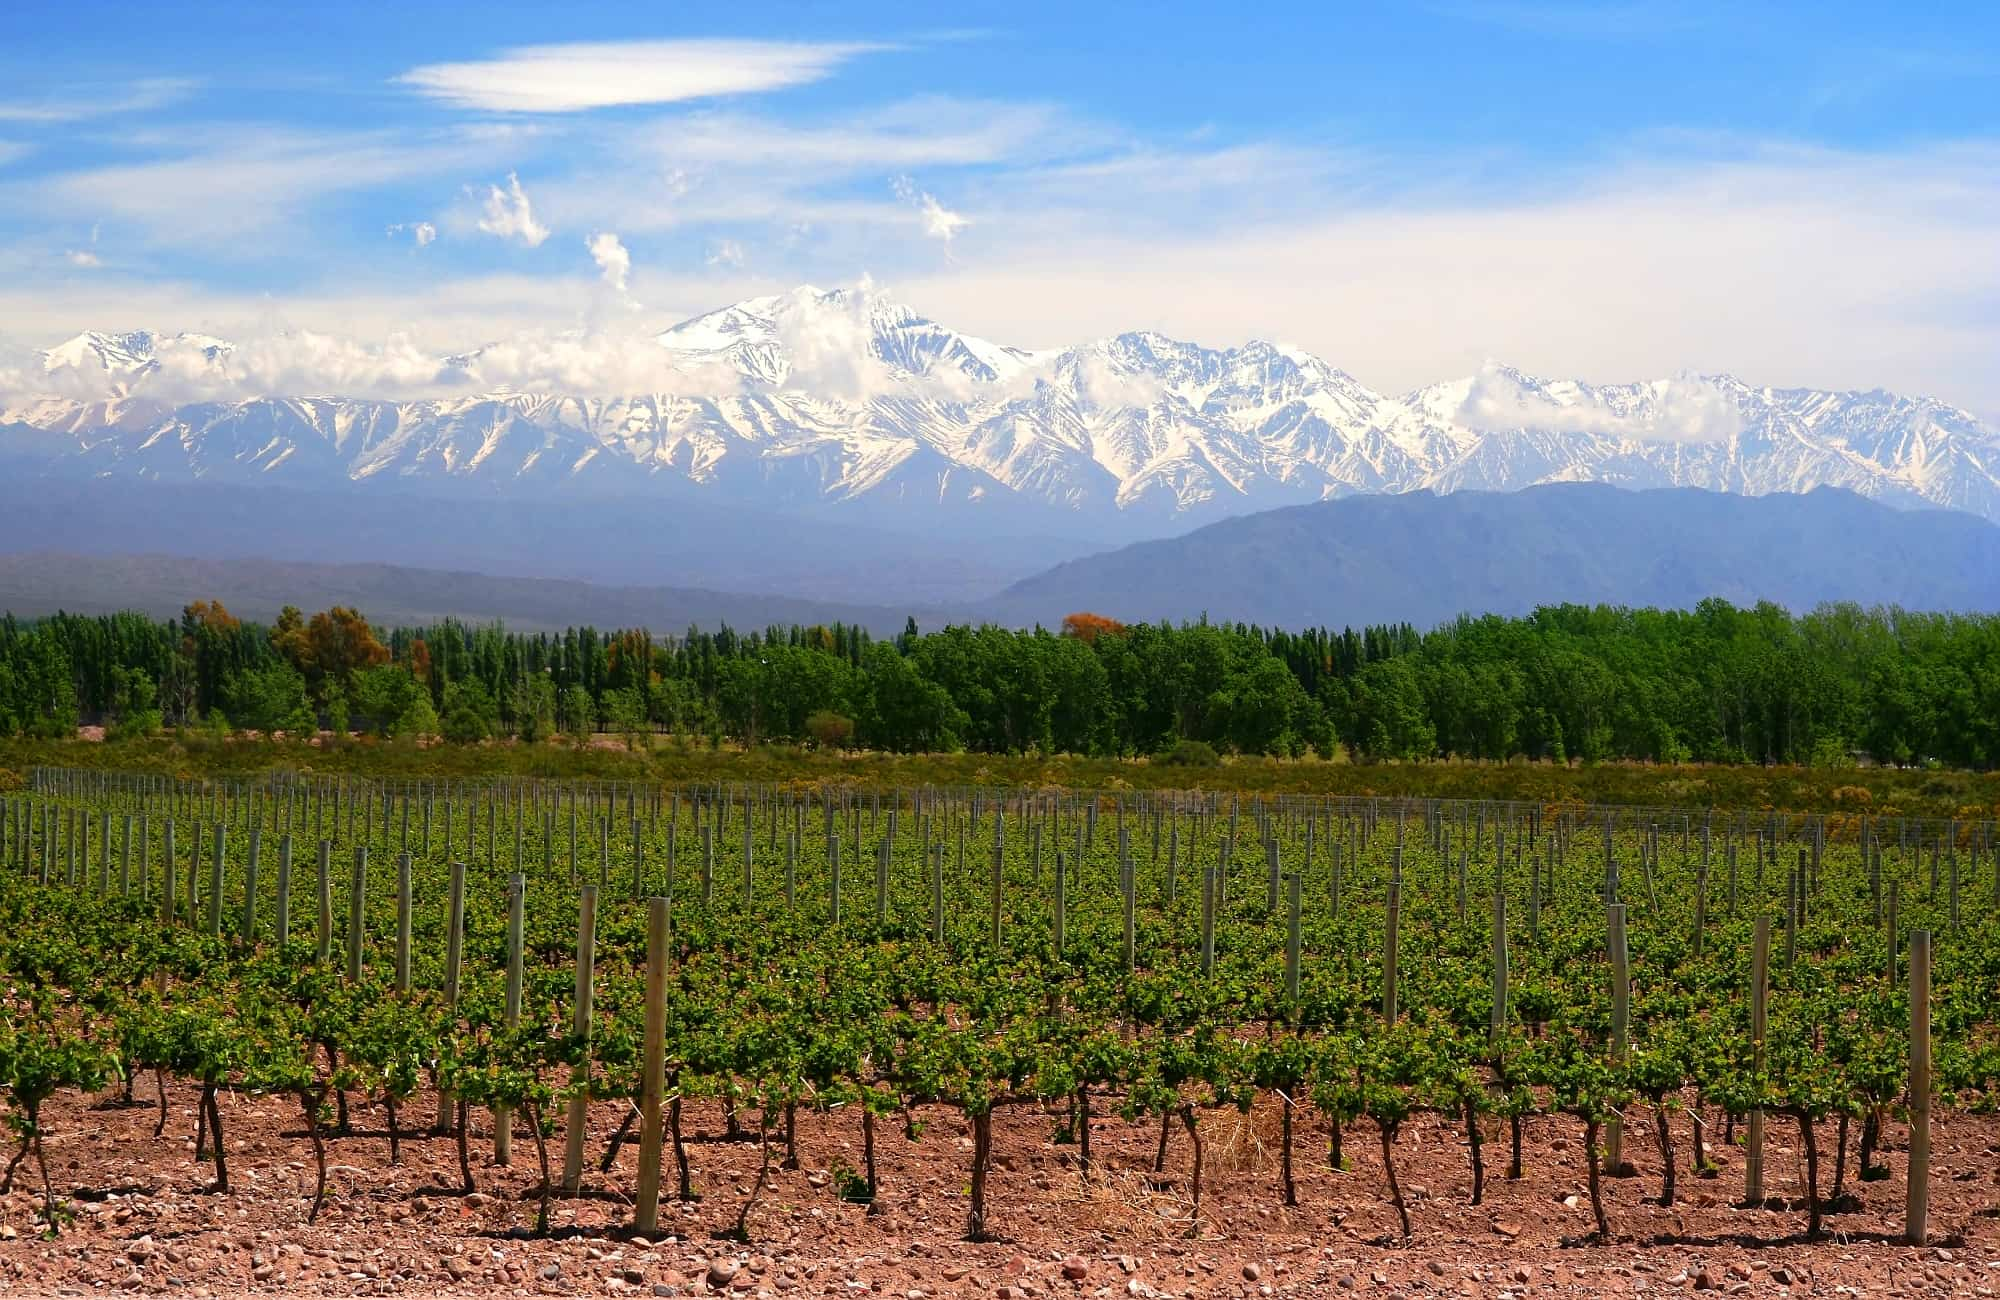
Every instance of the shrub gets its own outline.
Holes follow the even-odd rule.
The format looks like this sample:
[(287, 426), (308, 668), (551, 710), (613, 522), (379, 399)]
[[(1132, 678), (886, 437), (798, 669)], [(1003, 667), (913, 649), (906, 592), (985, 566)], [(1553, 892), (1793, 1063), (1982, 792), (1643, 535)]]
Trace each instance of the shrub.
[(813, 713), (806, 719), (805, 728), (817, 749), (843, 749), (851, 742), (854, 732), (854, 722), (849, 718), (829, 710), (821, 710)]
[(446, 716), (442, 725), (442, 734), (447, 741), (460, 744), (478, 743), (487, 739), (489, 732), (486, 720), (475, 708), (466, 703), (458, 703)]
[(1157, 757), (1155, 761), (1165, 766), (1210, 768), (1220, 766), (1221, 760), (1214, 747), (1204, 741), (1184, 739), (1178, 741)]
[(438, 716), (427, 691), (418, 690), (390, 729), (396, 737), (419, 741), (438, 735), (441, 729)]

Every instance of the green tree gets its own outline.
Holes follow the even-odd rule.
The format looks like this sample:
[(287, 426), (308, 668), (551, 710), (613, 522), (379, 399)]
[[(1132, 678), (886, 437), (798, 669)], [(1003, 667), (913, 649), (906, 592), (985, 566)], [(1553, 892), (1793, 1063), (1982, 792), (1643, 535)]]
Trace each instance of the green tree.
[(381, 735), (394, 734), (400, 722), (412, 706), (421, 689), (406, 669), (394, 663), (383, 663), (353, 673), (352, 700), (361, 716)]
[(264, 733), (285, 732), (293, 735), (314, 730), (314, 718), (303, 677), (287, 663), (273, 662), (259, 668), (246, 669), (228, 678), (223, 693), (227, 714), (237, 727)]
[(524, 742), (535, 743), (553, 734), (556, 709), (556, 696), (553, 682), (548, 675), (541, 673), (527, 674), (517, 682), (513, 692), (511, 712), (515, 734)]

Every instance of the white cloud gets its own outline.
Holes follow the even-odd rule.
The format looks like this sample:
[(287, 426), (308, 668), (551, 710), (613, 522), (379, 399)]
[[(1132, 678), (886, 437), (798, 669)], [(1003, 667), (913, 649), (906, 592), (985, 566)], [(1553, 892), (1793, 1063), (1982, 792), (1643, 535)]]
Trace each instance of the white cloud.
[(529, 199), (515, 173), (509, 172), (507, 179), (508, 188), (503, 191), (499, 186), (489, 186), (478, 224), (480, 230), (506, 240), (517, 239), (529, 248), (537, 247), (548, 238), (551, 231), (534, 217)]
[(907, 176), (894, 178), (892, 187), (898, 198), (915, 209), (926, 237), (939, 240), (949, 249), (955, 236), (970, 223), (967, 218), (946, 208), (931, 194), (918, 188)]
[[(2000, 145), (1987, 141), (1868, 154), (1655, 138), (1632, 142), (1624, 165), (1520, 183), (1440, 181), (1438, 168), (1275, 143), (1065, 150), (1061, 123), (989, 139), (953, 119), (927, 137), (914, 127), (861, 132), (867, 145), (1000, 156), (991, 161), (910, 166), (978, 219), (977, 241), (956, 240), (950, 275), (893, 232), (925, 217), (881, 188), (898, 165), (844, 163), (830, 123), (747, 134), (779, 162), (732, 167), (722, 143), (743, 118), (694, 118), (687, 149), (673, 152), (673, 126), (615, 134), (567, 176), (538, 176), (531, 217), (538, 228), (635, 234), (678, 222), (698, 263), (679, 279), (645, 268), (646, 297), (692, 314), (806, 279), (838, 282), (869, 266), (896, 277), (903, 298), (945, 324), (1003, 343), (1041, 348), (1141, 327), (1214, 345), (1283, 337), (1390, 393), (1475, 371), (1484, 357), (1501, 355), (1535, 373), (1614, 381), (1684, 372), (1732, 372), (1753, 383), (1927, 392), (1980, 411), (2000, 412), (2000, 260)], [(380, 339), (403, 327), (446, 350), (541, 323), (591, 319), (609, 295), (579, 264), (576, 275), (442, 280), (413, 297), (407, 285), (355, 283), (341, 266), (284, 304), (294, 320)], [(263, 222), (326, 184), (304, 149), (258, 139), (200, 159), (230, 183), (208, 191), (209, 172), (182, 158), (75, 186), (65, 219), (87, 220), (101, 210), (123, 246), (122, 218), (211, 232), (251, 207)], [(0, 320), (43, 343), (79, 328), (149, 322), (211, 330), (210, 315), (256, 319), (261, 298), (112, 275), (62, 275), (55, 242), (0, 241)], [(440, 136), (402, 145), (349, 135), (330, 138), (338, 173), (458, 172), (466, 162)], [(757, 276), (743, 273), (725, 247), (768, 249)], [(475, 192), (448, 221), (473, 229), (483, 196)], [(1699, 401), (1672, 420), (1681, 429), (1708, 430)], [(21, 207), (20, 187), (0, 185), (0, 206)], [(269, 156), (283, 184), (253, 164)]]
[(95, 253), (86, 249), (74, 249), (65, 251), (64, 258), (71, 266), (82, 269), (95, 269), (102, 266), (102, 259)]
[(1119, 407), (1146, 408), (1166, 394), (1166, 387), (1157, 376), (1126, 370), (1113, 365), (1103, 356), (1094, 352), (1084, 352), (1076, 358), (1075, 367), (1082, 391), (1093, 404), (1103, 407)]
[[(717, 304), (786, 288), (775, 281), (719, 278), (712, 270), (681, 279), (655, 274), (647, 283), (674, 306), (640, 315), (627, 306), (607, 313), (603, 286), (596, 277), (507, 274), (441, 280), (425, 287), (418, 309), (405, 280), (390, 271), (355, 277), (321, 292), (287, 297), (280, 306), (261, 293), (219, 294), (197, 285), (143, 280), (109, 269), (88, 277), (50, 273), (45, 265), (40, 280), (0, 273), (0, 319), (14, 336), (11, 366), (0, 334), (0, 397), (50, 393), (52, 387), (32, 353), (86, 329), (153, 327), (163, 335), (186, 329), (232, 341), (236, 346), (223, 368), (176, 362), (153, 392), (163, 400), (221, 400), (261, 395), (337, 394), (388, 399), (447, 397), (505, 389), (604, 397), (642, 393), (728, 395), (736, 386), (734, 372), (677, 369), (652, 338), (659, 330)], [(107, 387), (102, 374), (75, 376), (55, 390), (77, 399), (103, 396)], [(443, 359), (471, 353), (473, 362), (465, 368), (447, 368)]]
[(46, 371), (32, 353), (0, 357), (0, 397), (28, 405), (28, 399), (52, 396), (88, 401), (127, 393), (167, 404), (239, 400), (264, 396), (323, 396), (407, 400), (443, 399), (500, 392), (550, 392), (587, 398), (682, 393), (725, 397), (737, 389), (740, 378), (728, 368), (678, 366), (647, 332), (629, 327), (523, 331), (464, 353), (443, 354), (399, 333), (371, 343), (267, 321), (248, 333), (231, 336), (226, 354), (213, 360), (198, 346), (177, 346), (165, 339), (155, 353), (156, 370), (136, 381), (89, 366)]
[(1488, 363), (1474, 376), (1456, 415), (1458, 422), (1477, 431), (1529, 430), (1605, 435), (1641, 441), (1726, 442), (1743, 428), (1741, 406), (1713, 380), (1701, 376), (1683, 375), (1645, 385), (1637, 393), (1621, 390), (1605, 393), (1565, 383), (1547, 388), (1508, 368)]
[(712, 267), (725, 267), (739, 269), (745, 265), (745, 253), (742, 245), (735, 240), (726, 238), (713, 241), (705, 258), (705, 264)]
[(1246, 219), (1229, 188), (1190, 190), (1166, 166), (1127, 170), (1116, 184), (1089, 187), (1031, 177), (989, 182), (980, 194), (981, 249), (947, 275), (902, 273), (902, 289), (930, 315), (985, 338), (1036, 347), (1143, 327), (1220, 346), (1254, 337), (1291, 339), (1381, 390), (1394, 392), (1474, 370), (1486, 356), (1504, 356), (1537, 373), (1614, 380), (1691, 371), (1736, 374), (1756, 383), (1928, 393), (1983, 410), (2000, 408), (2000, 261), (2000, 145), (1982, 143), (1883, 155), (1771, 148), (1698, 158), (1660, 150), (1651, 161), (1538, 192), (1398, 195), (1340, 173), (1307, 190), (1285, 210)]
[(478, 128), (414, 134), (399, 132), (308, 132), (250, 128), (224, 133), (183, 130), (148, 141), (162, 155), (142, 161), (88, 168), (0, 186), (0, 217), (12, 213), (41, 218), (75, 219), (78, 214), (138, 228), (158, 244), (234, 252), (271, 251), (248, 237), (279, 230), (289, 237), (280, 251), (296, 253), (295, 240), (315, 201), (335, 194), (452, 172), (518, 145), (521, 133), (507, 129)]
[(201, 84), (196, 80), (180, 78), (144, 78), (114, 86), (76, 87), (62, 94), (36, 99), (0, 100), (0, 120), (45, 125), (51, 125), (158, 108), (185, 98)]
[(631, 268), (631, 255), (616, 233), (606, 231), (591, 234), (585, 242), (591, 257), (598, 267), (604, 282), (622, 294), (626, 292)]
[(885, 174), (974, 169), (1012, 170), (1070, 159), (1115, 145), (1119, 137), (1045, 104), (925, 97), (796, 123), (736, 112), (687, 112), (607, 134), (601, 152), (583, 155), (572, 174), (537, 182), (537, 204), (570, 226), (615, 225), (627, 234), (707, 225), (728, 227), (723, 236), (741, 240), (745, 226), (768, 227), (776, 234), (802, 221), (835, 238), (852, 235), (854, 260), (834, 269), (846, 276), (870, 257), (859, 244), (909, 226), (909, 207), (876, 189)]
[(681, 168), (782, 169), (790, 174), (843, 175), (858, 171), (1019, 162), (1067, 155), (1115, 140), (1109, 132), (1077, 122), (1057, 107), (1043, 104), (929, 96), (798, 123), (745, 113), (707, 112), (680, 114), (632, 131), (631, 145)]
[(409, 223), (395, 223), (386, 228), (387, 235), (393, 239), (407, 231), (416, 247), (423, 248), (434, 242), (437, 236), (437, 229), (433, 223), (426, 221), (420, 221)]
[(457, 107), (498, 112), (563, 113), (625, 105), (659, 104), (778, 89), (820, 80), (853, 56), (888, 47), (864, 43), (819, 43), (716, 39), (570, 43), (515, 48), (490, 59), (419, 66), (395, 79), (418, 92)]

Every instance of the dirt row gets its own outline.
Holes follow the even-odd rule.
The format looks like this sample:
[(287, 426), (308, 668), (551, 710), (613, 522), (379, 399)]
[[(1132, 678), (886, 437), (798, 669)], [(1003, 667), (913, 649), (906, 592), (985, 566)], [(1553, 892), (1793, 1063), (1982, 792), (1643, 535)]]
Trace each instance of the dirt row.
[[(296, 1106), (277, 1098), (223, 1098), (230, 1192), (212, 1192), (213, 1166), (194, 1161), (195, 1091), (173, 1086), (164, 1137), (148, 1081), (134, 1104), (61, 1097), (46, 1112), (49, 1179), (67, 1208), (54, 1237), (38, 1219), (41, 1182), (29, 1160), (0, 1204), (0, 1292), (83, 1295), (107, 1290), (203, 1297), (255, 1292), (330, 1295), (580, 1294), (658, 1296), (982, 1296), (1016, 1300), (1078, 1296), (1455, 1295), (1989, 1295), (2000, 1285), (2000, 1119), (1944, 1113), (1934, 1121), (1933, 1245), (1899, 1245), (1904, 1193), (1901, 1129), (1891, 1126), (1887, 1180), (1858, 1182), (1850, 1150), (1846, 1202), (1827, 1218), (1827, 1237), (1808, 1243), (1796, 1130), (1774, 1122), (1768, 1140), (1766, 1206), (1741, 1209), (1741, 1151), (1718, 1144), (1716, 1177), (1680, 1176), (1677, 1204), (1663, 1207), (1651, 1115), (1633, 1111), (1624, 1138), (1636, 1174), (1604, 1183), (1614, 1241), (1592, 1245), (1579, 1125), (1539, 1116), (1528, 1123), (1524, 1177), (1507, 1180), (1505, 1122), (1489, 1126), (1484, 1203), (1473, 1207), (1467, 1141), (1459, 1126), (1425, 1116), (1405, 1125), (1394, 1155), (1412, 1215), (1412, 1239), (1400, 1240), (1372, 1124), (1362, 1120), (1346, 1136), (1347, 1171), (1327, 1167), (1325, 1125), (1304, 1114), (1295, 1150), (1298, 1207), (1280, 1205), (1277, 1104), (1204, 1115), (1204, 1187), (1199, 1223), (1191, 1217), (1188, 1138), (1176, 1127), (1164, 1175), (1151, 1173), (1158, 1128), (1099, 1116), (1092, 1127), (1093, 1176), (1081, 1177), (1077, 1146), (1052, 1142), (1060, 1116), (1010, 1108), (996, 1118), (989, 1213), (998, 1241), (966, 1242), (971, 1135), (957, 1112), (926, 1109), (916, 1143), (892, 1120), (878, 1128), (879, 1198), (873, 1209), (840, 1200), (838, 1190), (863, 1163), (857, 1114), (800, 1115), (797, 1169), (774, 1152), (743, 1243), (728, 1239), (761, 1165), (756, 1141), (724, 1141), (719, 1107), (690, 1103), (685, 1122), (696, 1201), (662, 1205), (663, 1238), (644, 1242), (627, 1234), (638, 1153), (628, 1144), (609, 1174), (595, 1168), (620, 1111), (594, 1106), (584, 1194), (552, 1203), (550, 1236), (532, 1238), (540, 1177), (534, 1142), (522, 1130), (510, 1169), (495, 1167), (483, 1116), (474, 1119), (474, 1195), (461, 1197), (455, 1142), (411, 1133), (392, 1167), (379, 1109), (355, 1106), (352, 1135), (330, 1143), (330, 1201), (316, 1224), (306, 1224), (315, 1170)], [(1677, 1115), (1672, 1132), (1680, 1164), (1693, 1148), (1688, 1119)], [(1820, 1134), (1821, 1178), (1831, 1184), (1833, 1127)]]

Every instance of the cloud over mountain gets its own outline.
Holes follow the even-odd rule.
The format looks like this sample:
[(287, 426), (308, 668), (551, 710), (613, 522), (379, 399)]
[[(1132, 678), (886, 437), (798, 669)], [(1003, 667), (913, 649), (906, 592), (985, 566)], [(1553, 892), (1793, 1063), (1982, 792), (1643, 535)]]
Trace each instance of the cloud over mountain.
[[(1380, 393), (1303, 349), (1255, 341), (1218, 350), (1139, 330), (1049, 351), (1004, 346), (941, 324), (866, 284), (753, 297), (650, 335), (623, 325), (525, 333), (442, 354), (395, 337), (372, 346), (309, 331), (279, 330), (229, 341), (198, 334), (88, 334), (0, 367), (0, 423), (35, 430), (39, 471), (316, 486), (386, 478), (407, 486), (533, 494), (559, 487), (633, 495), (688, 490), (771, 509), (826, 507), (968, 519), (997, 513), (1106, 537), (1357, 493), (1514, 489), (1548, 482), (1601, 481), (1632, 487), (1692, 486), (1749, 495), (1837, 486), (1893, 503), (1933, 503), (2000, 519), (2000, 432), (1935, 398), (1756, 386), (1726, 375), (1684, 375), (1619, 385), (1540, 379), (1500, 365), (1398, 395)], [(593, 249), (608, 278), (626, 274), (615, 242)]]

